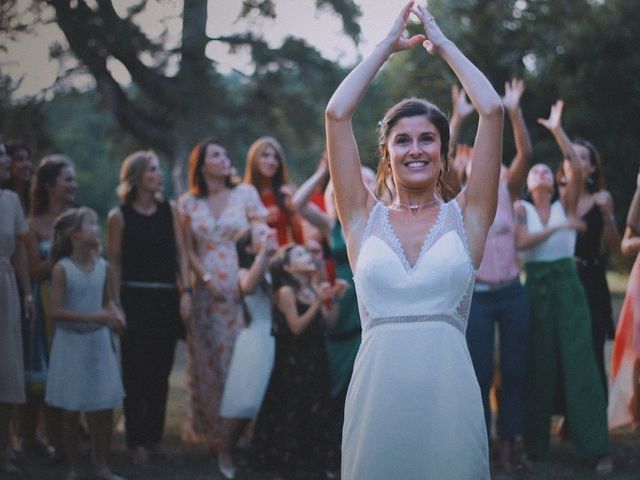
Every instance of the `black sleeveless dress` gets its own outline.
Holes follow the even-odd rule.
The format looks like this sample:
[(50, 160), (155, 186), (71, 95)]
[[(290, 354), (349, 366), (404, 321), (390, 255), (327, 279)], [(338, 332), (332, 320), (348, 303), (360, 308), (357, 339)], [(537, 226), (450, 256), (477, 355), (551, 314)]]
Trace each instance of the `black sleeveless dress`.
[[(305, 331), (296, 336), (291, 332), (283, 315), (278, 309), (274, 307), (273, 316), (276, 349), (274, 366), (263, 404), (257, 420), (253, 438), (254, 459), (257, 468), (291, 473), (296, 471), (319, 472), (337, 469), (337, 443), (333, 435), (330, 421), (331, 411), (330, 380), (321, 313), (317, 314)], [(308, 305), (297, 302), (297, 312), (301, 315), (308, 309)]]
[(179, 316), (179, 293), (176, 285), (177, 269), (177, 254), (171, 207), (167, 201), (158, 204), (156, 211), (151, 215), (139, 214), (129, 203), (120, 207), (124, 220), (121, 249), (121, 301), (126, 316), (127, 328), (121, 340), (123, 379), (126, 394), (124, 408), (127, 446), (131, 448), (139, 446), (153, 446), (160, 443), (162, 439), (168, 390), (168, 378), (172, 367), (177, 339), (184, 334), (184, 327)]
[(581, 218), (587, 225), (586, 231), (578, 232), (575, 250), (575, 259), (577, 268), (588, 299), (589, 309), (591, 314), (593, 345), (599, 370), (601, 375), (606, 392), (607, 384), (604, 356), (604, 346), (606, 338), (613, 339), (614, 333), (611, 299), (610, 293), (606, 278), (606, 259), (602, 252), (602, 239), (604, 228), (604, 220), (600, 208), (594, 203), (593, 207)]

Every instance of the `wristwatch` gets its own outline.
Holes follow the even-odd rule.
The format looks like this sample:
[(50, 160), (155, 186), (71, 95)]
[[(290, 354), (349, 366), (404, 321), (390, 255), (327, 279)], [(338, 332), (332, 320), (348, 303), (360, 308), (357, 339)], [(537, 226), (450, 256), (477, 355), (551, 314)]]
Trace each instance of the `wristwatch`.
[(210, 272), (205, 272), (202, 277), (202, 281), (206, 284), (207, 283), (211, 280), (213, 279), (213, 274)]

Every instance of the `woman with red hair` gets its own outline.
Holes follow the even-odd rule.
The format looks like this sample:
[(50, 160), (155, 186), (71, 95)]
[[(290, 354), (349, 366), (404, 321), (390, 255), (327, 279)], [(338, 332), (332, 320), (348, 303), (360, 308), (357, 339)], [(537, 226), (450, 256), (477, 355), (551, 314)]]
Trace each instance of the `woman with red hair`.
[(244, 179), (244, 183), (252, 185), (259, 191), (260, 198), (269, 211), (269, 215), (267, 219), (269, 226), (276, 229), (278, 242), (280, 246), (293, 242), (304, 244), (304, 238), (301, 220), (292, 204), (291, 199), (294, 192), (294, 188), (289, 179), (284, 151), (281, 145), (274, 137), (261, 137), (253, 142), (248, 151)]
[(235, 240), (238, 234), (246, 229), (253, 220), (263, 220), (268, 215), (254, 187), (250, 185), (234, 185), (231, 176), (231, 163), (226, 150), (218, 140), (206, 139), (197, 144), (191, 152), (189, 160), (189, 191), (180, 197), (178, 206), (189, 264), (196, 280), (193, 291), (192, 314), (187, 323), (187, 342), (189, 357), (186, 417), (183, 429), (184, 440), (204, 440), (215, 452), (220, 448), (221, 418), (218, 411), (234, 344), (243, 324), (238, 286), (238, 261)]

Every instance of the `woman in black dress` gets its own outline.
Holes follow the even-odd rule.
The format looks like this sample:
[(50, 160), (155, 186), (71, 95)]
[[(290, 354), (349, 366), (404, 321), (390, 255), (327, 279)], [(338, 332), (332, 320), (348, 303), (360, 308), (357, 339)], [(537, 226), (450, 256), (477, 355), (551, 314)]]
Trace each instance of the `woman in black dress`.
[[(180, 320), (188, 317), (190, 310), (190, 292), (187, 268), (177, 222), (177, 216), (172, 205), (161, 197), (164, 184), (164, 177), (157, 156), (152, 151), (140, 151), (129, 155), (122, 163), (118, 191), (121, 205), (110, 212), (108, 222), (108, 255), (113, 274), (112, 285), (115, 299), (122, 304), (126, 317), (127, 329), (121, 340), (122, 352), (123, 382), (126, 394), (124, 405), (127, 446), (134, 464), (146, 464), (149, 456), (163, 456), (160, 446), (162, 438), (168, 389), (168, 379), (172, 366), (177, 339), (183, 335), (184, 327)], [(177, 286), (182, 285), (182, 296)]]
[[(604, 180), (600, 156), (598, 152), (590, 142), (578, 139), (573, 141), (573, 146), (580, 159), (583, 170), (583, 184), (577, 207), (577, 214), (585, 224), (585, 230), (578, 230), (575, 249), (575, 262), (588, 300), (594, 350), (605, 393), (607, 392), (607, 379), (604, 360), (604, 346), (607, 338), (613, 339), (614, 331), (610, 293), (606, 278), (606, 254), (602, 252), (604, 246), (608, 254), (618, 252), (621, 240), (616, 224), (612, 196), (604, 187)], [(566, 181), (565, 169), (566, 165), (562, 164), (557, 173), (557, 181), (561, 188)]]

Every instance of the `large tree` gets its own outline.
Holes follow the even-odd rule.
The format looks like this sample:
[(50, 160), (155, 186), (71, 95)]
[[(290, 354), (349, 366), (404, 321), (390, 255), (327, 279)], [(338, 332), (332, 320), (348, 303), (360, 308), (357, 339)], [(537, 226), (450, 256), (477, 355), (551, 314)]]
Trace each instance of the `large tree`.
[[(79, 68), (92, 76), (106, 106), (112, 111), (120, 126), (138, 140), (141, 146), (150, 147), (164, 154), (174, 165), (174, 179), (178, 178), (188, 151), (196, 141), (208, 135), (241, 131), (250, 134), (272, 133), (286, 127), (300, 132), (306, 125), (322, 138), (321, 126), (322, 116), (309, 98), (314, 86), (324, 92), (335, 84), (339, 67), (323, 58), (316, 50), (299, 39), (288, 37), (281, 46), (272, 48), (260, 37), (250, 33), (224, 37), (207, 35), (206, 28), (208, 13), (220, 8), (220, 2), (213, 0), (208, 10), (208, 0), (185, 0), (179, 14), (182, 26), (180, 40), (174, 48), (167, 48), (167, 31), (154, 38), (146, 35), (136, 21), (152, 3), (144, 0), (134, 1), (125, 14), (119, 13), (111, 0), (32, 0), (28, 12), (23, 11), (25, 2), (6, 0), (0, 10), (0, 24), (6, 32), (19, 33), (29, 29), (29, 23), (22, 20), (21, 14), (46, 15), (46, 7), (53, 8), (53, 20), (63, 32), (67, 44), (54, 46), (50, 52), (61, 59), (70, 52), (79, 62)], [(215, 62), (204, 53), (211, 40), (226, 43), (232, 48), (251, 48), (256, 68), (251, 75), (225, 77), (217, 71)], [(315, 0), (316, 9), (329, 9), (341, 17), (345, 33), (357, 42), (361, 33), (357, 22), (360, 12), (353, 0)], [(256, 14), (273, 18), (277, 15), (276, 0), (245, 0), (238, 4), (238, 15), (245, 16)], [(114, 60), (118, 61), (130, 75), (131, 85), (124, 86), (115, 79), (110, 65)], [(246, 143), (246, 135), (234, 135), (229, 142)], [(296, 82), (307, 87), (291, 91)], [(247, 131), (247, 116), (255, 120)], [(316, 139), (314, 152), (320, 148)]]

